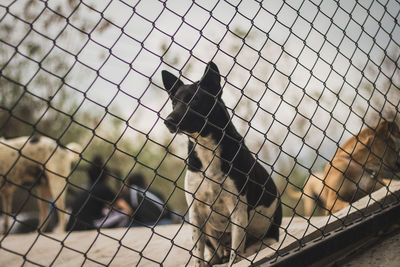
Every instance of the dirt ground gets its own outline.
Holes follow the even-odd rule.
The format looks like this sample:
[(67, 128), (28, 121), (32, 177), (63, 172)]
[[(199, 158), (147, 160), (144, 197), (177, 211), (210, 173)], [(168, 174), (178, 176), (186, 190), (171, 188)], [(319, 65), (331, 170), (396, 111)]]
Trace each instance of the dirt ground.
[[(165, 225), (152, 228), (143, 227), (112, 229), (102, 229), (98, 231), (87, 231), (58, 234), (40, 234), (36, 233), (22, 234), (12, 234), (5, 236), (0, 236), (0, 266), (35, 266), (39, 265), (48, 266), (99, 266), (103, 265), (120, 266), (169, 266), (184, 266), (191, 262), (190, 251), (192, 247), (190, 225), (186, 224)], [(248, 257), (253, 262), (271, 255), (275, 250), (280, 249), (291, 243), (324, 226), (332, 221), (334, 217), (315, 217), (308, 219), (296, 216), (297, 217), (285, 217), (282, 223), (280, 241), (274, 244), (269, 248), (262, 250), (256, 255)], [(349, 207), (344, 209), (336, 214), (335, 218), (342, 218), (371, 204), (371, 199), (378, 200), (389, 194), (384, 187), (369, 197), (360, 200)], [(384, 258), (392, 259), (394, 249), (398, 248), (399, 235), (391, 239), (392, 243), (387, 240), (388, 246), (385, 253), (392, 253)], [(378, 245), (375, 250), (366, 253), (372, 257), (381, 257), (382, 253), (377, 250), (382, 246)], [(400, 191), (400, 181), (390, 185), (390, 192)], [(248, 266), (250, 261), (242, 260), (236, 266)], [(400, 262), (399, 257), (389, 262)], [(358, 266), (350, 262), (348, 266)], [(371, 258), (368, 263), (375, 262)], [(367, 258), (363, 255), (362, 260)]]
[(141, 266), (158, 266), (161, 262), (166, 266), (182, 266), (190, 260), (190, 256), (187, 249), (190, 241), (190, 234), (187, 226), (183, 227), (175, 225), (156, 227), (153, 231), (149, 228), (142, 227), (138, 228), (122, 229), (103, 229), (99, 231), (91, 231), (73, 232), (69, 234), (56, 234), (40, 235), (36, 233), (12, 235), (8, 236), (1, 242), (0, 257), (0, 266), (33, 266), (33, 263), (47, 266), (51, 265), (58, 266), (99, 266), (103, 265), (120, 266), (134, 266), (138, 264)]
[[(37, 264), (47, 266), (51, 265), (58, 266), (99, 266), (103, 265), (120, 266), (160, 266), (186, 266), (191, 259), (190, 252), (192, 246), (190, 226), (186, 224), (168, 225), (158, 226), (153, 229), (144, 227), (139, 227), (127, 229), (103, 229), (99, 231), (86, 231), (61, 234), (48, 234), (44, 235), (36, 233), (9, 235), (1, 241), (0, 256), (0, 266), (33, 266)], [(304, 229), (303, 225), (306, 221), (299, 218), (284, 218), (282, 226), (288, 227), (288, 223), (293, 231), (295, 227)]]

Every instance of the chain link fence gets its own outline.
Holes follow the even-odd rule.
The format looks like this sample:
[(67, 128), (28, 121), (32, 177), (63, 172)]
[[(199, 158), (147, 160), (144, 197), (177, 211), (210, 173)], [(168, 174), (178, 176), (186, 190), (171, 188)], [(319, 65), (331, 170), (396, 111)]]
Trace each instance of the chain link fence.
[[(65, 251), (83, 259), (76, 265), (169, 265), (179, 259), (181, 265), (226, 263), (251, 264), (273, 264), (304, 245), (327, 236), (332, 230), (345, 229), (357, 210), (357, 222), (368, 222), (371, 218), (368, 208), (377, 213), (387, 209), (382, 203), (399, 203), (396, 196), (400, 131), (398, 126), (400, 33), (399, 19), (400, 5), (396, 0), (380, 1), (203, 1), (129, 1), (109, 0), (29, 1), (8, 0), (0, 2), (0, 152), (2, 163), (0, 168), (1, 222), (0, 250), (5, 264), (59, 265)], [(34, 256), (43, 240), (51, 245), (43, 259)], [(112, 250), (104, 260), (92, 251), (105, 249), (98, 242), (105, 242)], [(253, 223), (263, 228), (260, 233), (252, 235)], [(154, 243), (158, 252), (144, 253)], [(118, 256), (125, 251), (129, 257), (122, 260)], [(29, 244), (19, 247), (25, 237)], [(279, 233), (279, 241), (270, 241)]]

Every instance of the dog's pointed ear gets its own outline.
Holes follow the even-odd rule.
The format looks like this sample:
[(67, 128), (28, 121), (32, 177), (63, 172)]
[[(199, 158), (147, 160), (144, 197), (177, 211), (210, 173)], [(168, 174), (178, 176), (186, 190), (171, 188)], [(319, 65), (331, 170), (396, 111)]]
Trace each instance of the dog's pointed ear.
[(222, 92), (220, 83), (221, 81), (221, 77), (218, 68), (215, 63), (211, 62), (209, 62), (206, 67), (204, 74), (200, 81), (200, 85), (210, 93), (217, 96), (217, 95), (220, 96)]
[(180, 86), (184, 85), (184, 83), (178, 78), (176, 76), (165, 70), (163, 70), (162, 73), (162, 77), (163, 83), (165, 88), (169, 94), (171, 96), (175, 95), (176, 91)]
[(400, 138), (400, 129), (398, 125), (395, 121), (390, 121), (389, 124), (390, 136), (392, 136), (396, 138)]
[(385, 139), (389, 137), (390, 136), (391, 124), (389, 121), (383, 120), (377, 125), (375, 130), (377, 135), (380, 137)]

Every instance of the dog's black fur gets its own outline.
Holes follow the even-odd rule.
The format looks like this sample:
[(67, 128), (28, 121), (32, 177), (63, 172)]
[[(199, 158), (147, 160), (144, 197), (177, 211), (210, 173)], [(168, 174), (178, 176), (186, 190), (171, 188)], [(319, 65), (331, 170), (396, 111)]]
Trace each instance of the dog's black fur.
[[(237, 131), (232, 122), (226, 107), (221, 97), (222, 91), (219, 70), (214, 63), (210, 62), (207, 66), (204, 76), (201, 80), (187, 86), (178, 78), (167, 71), (162, 72), (163, 83), (172, 100), (173, 110), (165, 120), (165, 124), (171, 133), (184, 133), (189, 136), (187, 165), (188, 169), (185, 186), (191, 222), (194, 226), (194, 235), (195, 249), (199, 250), (196, 256), (200, 258), (204, 257), (202, 250), (204, 246), (201, 242), (205, 242), (205, 248), (210, 249), (213, 257), (210, 263), (223, 263), (226, 259), (226, 252), (220, 248), (225, 230), (233, 228), (231, 214), (225, 214), (225, 208), (217, 205), (230, 205), (232, 199), (245, 204), (248, 212), (242, 212), (237, 216), (248, 216), (245, 220), (250, 225), (256, 213), (262, 214), (259, 210), (264, 206), (266, 212), (272, 216), (265, 220), (267, 227), (262, 235), (252, 236), (251, 229), (243, 230), (249, 226), (245, 223), (239, 231), (246, 231), (245, 242), (238, 241), (245, 244), (244, 249), (252, 242), (267, 238), (278, 241), (282, 214), (278, 191), (270, 175), (256, 160), (246, 146), (242, 137)], [(222, 231), (221, 225), (210, 219), (213, 213), (223, 216), (218, 218), (230, 222), (231, 226)], [(244, 252), (237, 248), (232, 248), (232, 242), (227, 249), (231, 250), (230, 264), (237, 260), (235, 255)], [(203, 239), (196, 229), (205, 223), (201, 230), (212, 236), (218, 236), (217, 242), (209, 242), (213, 239), (209, 236)], [(190, 187), (191, 179), (201, 179), (191, 191)], [(209, 189), (200, 190), (200, 187), (207, 183)], [(217, 174), (216, 177), (209, 177), (209, 173)], [(211, 158), (200, 155), (212, 154)], [(196, 265), (204, 264), (198, 259)], [(197, 213), (204, 213), (208, 213), (202, 216)], [(202, 209), (209, 204), (208, 209)], [(207, 231), (207, 224), (211, 225)], [(232, 186), (227, 185), (232, 181)], [(210, 199), (209, 194), (214, 195)]]

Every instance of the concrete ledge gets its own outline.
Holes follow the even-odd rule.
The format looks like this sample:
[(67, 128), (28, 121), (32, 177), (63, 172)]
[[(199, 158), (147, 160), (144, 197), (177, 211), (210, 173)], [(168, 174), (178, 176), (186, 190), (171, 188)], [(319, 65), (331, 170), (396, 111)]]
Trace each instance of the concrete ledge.
[[(43, 234), (35, 233), (10, 235), (0, 237), (0, 257), (2, 266), (19, 266), (25, 263), (25, 266), (35, 265), (76, 266), (80, 265), (91, 266), (109, 265), (118, 266), (131, 266), (139, 264), (141, 266), (156, 266), (160, 264), (167, 266), (185, 266), (191, 259), (190, 251), (192, 247), (191, 232), (188, 224), (178, 225), (157, 226), (153, 229), (144, 227), (125, 229), (102, 229), (98, 231), (88, 231), (59, 234)], [(369, 206), (374, 203), (380, 201), (392, 193), (400, 190), (400, 182), (394, 182), (387, 188), (383, 188), (369, 196), (362, 199), (332, 216), (307, 219), (302, 217), (284, 218), (281, 229), (281, 237), (280, 241), (254, 255), (250, 256), (248, 260), (255, 262), (261, 259), (272, 256), (276, 250), (284, 248), (294, 242), (316, 231), (320, 231), (329, 223), (338, 219), (342, 219)], [(250, 262), (244, 259), (235, 266), (248, 266)]]
[[(334, 226), (334, 222), (340, 226), (352, 224), (354, 219), (361, 221), (364, 218), (369, 216), (371, 212), (366, 211), (376, 204), (384, 206), (391, 205), (393, 201), (399, 203), (400, 181), (393, 181), (390, 185), (375, 192), (370, 195), (365, 197), (345, 208), (333, 215), (321, 217), (314, 217), (308, 220), (305, 217), (303, 221), (298, 222), (305, 227), (303, 229), (293, 228), (291, 223), (281, 238), (280, 242), (272, 245), (271, 248), (266, 248), (256, 255), (252, 255), (253, 263), (263, 259), (272, 257), (279, 248), (280, 251), (291, 245), (298, 247), (299, 241), (301, 239), (303, 247), (305, 245), (303, 239), (309, 235), (325, 235), (330, 231), (338, 230), (327, 226), (330, 224)], [(242, 261), (235, 266), (246, 266), (249, 264)], [(354, 240), (355, 242), (359, 240)]]

